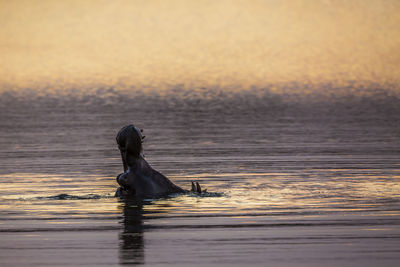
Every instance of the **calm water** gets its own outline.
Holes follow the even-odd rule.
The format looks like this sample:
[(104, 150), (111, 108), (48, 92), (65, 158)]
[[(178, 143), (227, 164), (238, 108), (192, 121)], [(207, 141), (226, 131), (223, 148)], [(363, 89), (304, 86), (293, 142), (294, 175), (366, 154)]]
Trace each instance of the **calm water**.
[[(238, 265), (281, 266), (396, 266), (400, 263), (400, 103), (397, 98), (373, 99), (338, 99), (322, 102), (279, 98), (275, 96), (256, 96), (242, 94), (222, 95), (217, 98), (178, 95), (138, 95), (128, 98), (111, 90), (100, 90), (94, 95), (39, 96), (4, 93), (0, 98), (0, 266), (86, 265), (90, 266), (126, 264), (200, 266)], [(112, 197), (117, 187), (115, 176), (123, 170), (114, 135), (123, 126), (129, 122), (145, 129), (146, 140), (144, 146), (147, 160), (157, 169), (183, 188), (189, 189), (191, 180), (196, 180), (211, 193), (202, 196), (178, 195), (168, 198), (135, 202)]]

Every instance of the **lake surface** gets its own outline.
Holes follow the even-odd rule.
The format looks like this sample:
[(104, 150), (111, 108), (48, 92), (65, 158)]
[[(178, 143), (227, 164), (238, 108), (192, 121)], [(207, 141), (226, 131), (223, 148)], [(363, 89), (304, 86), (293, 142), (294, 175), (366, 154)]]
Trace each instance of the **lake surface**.
[[(80, 265), (87, 266), (137, 264), (149, 266), (232, 266), (397, 266), (400, 262), (400, 102), (398, 98), (329, 99), (325, 101), (289, 100), (274, 96), (233, 93), (214, 97), (179, 94), (126, 96), (110, 89), (86, 95), (46, 95), (2, 93), (0, 104), (0, 266), (69, 266)], [(122, 170), (120, 155), (115, 142), (115, 135), (122, 126), (131, 123), (143, 128), (145, 136), (144, 153), (150, 164), (183, 188), (190, 189), (190, 181), (197, 181), (210, 192), (202, 195), (177, 195), (162, 199), (126, 200), (113, 197), (117, 185), (115, 178)]]

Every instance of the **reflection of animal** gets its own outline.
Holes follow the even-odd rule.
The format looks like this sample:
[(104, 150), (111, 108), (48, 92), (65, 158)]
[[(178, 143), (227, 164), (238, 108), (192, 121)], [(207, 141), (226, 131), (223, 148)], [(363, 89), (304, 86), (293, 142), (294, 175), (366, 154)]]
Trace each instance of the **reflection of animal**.
[(123, 229), (119, 236), (120, 254), (120, 264), (144, 264), (145, 260), (144, 258), (145, 254), (144, 245), (144, 228), (143, 218), (143, 206), (152, 204), (149, 202), (142, 202), (135, 199), (130, 198), (126, 198), (121, 205), (123, 211), (121, 223), (123, 225)]
[[(117, 135), (116, 139), (122, 158), (124, 168), (124, 172), (117, 176), (117, 181), (121, 187), (116, 191), (116, 196), (156, 197), (166, 195), (173, 193), (183, 193), (187, 191), (172, 183), (169, 179), (151, 167), (144, 158), (143, 154), (142, 143), (145, 136), (141, 135), (143, 131), (137, 128), (133, 125), (129, 125), (122, 128)], [(192, 191), (199, 193), (201, 193), (201, 188), (197, 181), (195, 185), (192, 181)]]

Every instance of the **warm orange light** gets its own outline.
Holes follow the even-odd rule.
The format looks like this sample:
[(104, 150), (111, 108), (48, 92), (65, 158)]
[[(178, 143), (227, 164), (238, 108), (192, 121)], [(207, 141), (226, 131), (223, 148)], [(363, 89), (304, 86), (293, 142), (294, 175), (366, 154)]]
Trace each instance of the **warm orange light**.
[(291, 81), (306, 83), (330, 82), (341, 83), (351, 80), (382, 83), (398, 83), (400, 75), (400, 2), (395, 0), (382, 1), (378, 0), (331, 1), (327, 0), (269, 1), (188, 1), (184, 0), (162, 1), (80, 1), (76, 0), (64, 1), (0, 1), (0, 85), (0, 92), (4, 90), (4, 86), (21, 87), (47, 86), (64, 88), (88, 85), (112, 85), (122, 88), (127, 86), (152, 87), (158, 90), (180, 85), (189, 88), (205, 86), (209, 87), (244, 88)]

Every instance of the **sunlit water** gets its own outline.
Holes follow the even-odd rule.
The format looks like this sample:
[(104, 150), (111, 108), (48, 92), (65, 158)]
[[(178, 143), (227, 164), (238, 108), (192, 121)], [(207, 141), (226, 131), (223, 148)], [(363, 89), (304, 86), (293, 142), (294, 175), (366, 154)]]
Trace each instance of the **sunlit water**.
[[(105, 265), (134, 264), (184, 266), (198, 265), (217, 266), (223, 265), (298, 266), (397, 266), (400, 261), (400, 110), (398, 99), (389, 98), (384, 101), (356, 100), (337, 100), (330, 103), (284, 103), (278, 99), (261, 99), (249, 96), (233, 95), (219, 99), (149, 96), (139, 96), (127, 99), (123, 95), (74, 97), (21, 97), (3, 94), (0, 107), (0, 266), (63, 265)], [(115, 177), (123, 169), (114, 136), (122, 125), (133, 123), (145, 130), (145, 155), (150, 164), (183, 188), (189, 189), (191, 180), (197, 181), (210, 192), (202, 195), (176, 195), (169, 198), (138, 201), (113, 198), (117, 185)]]

